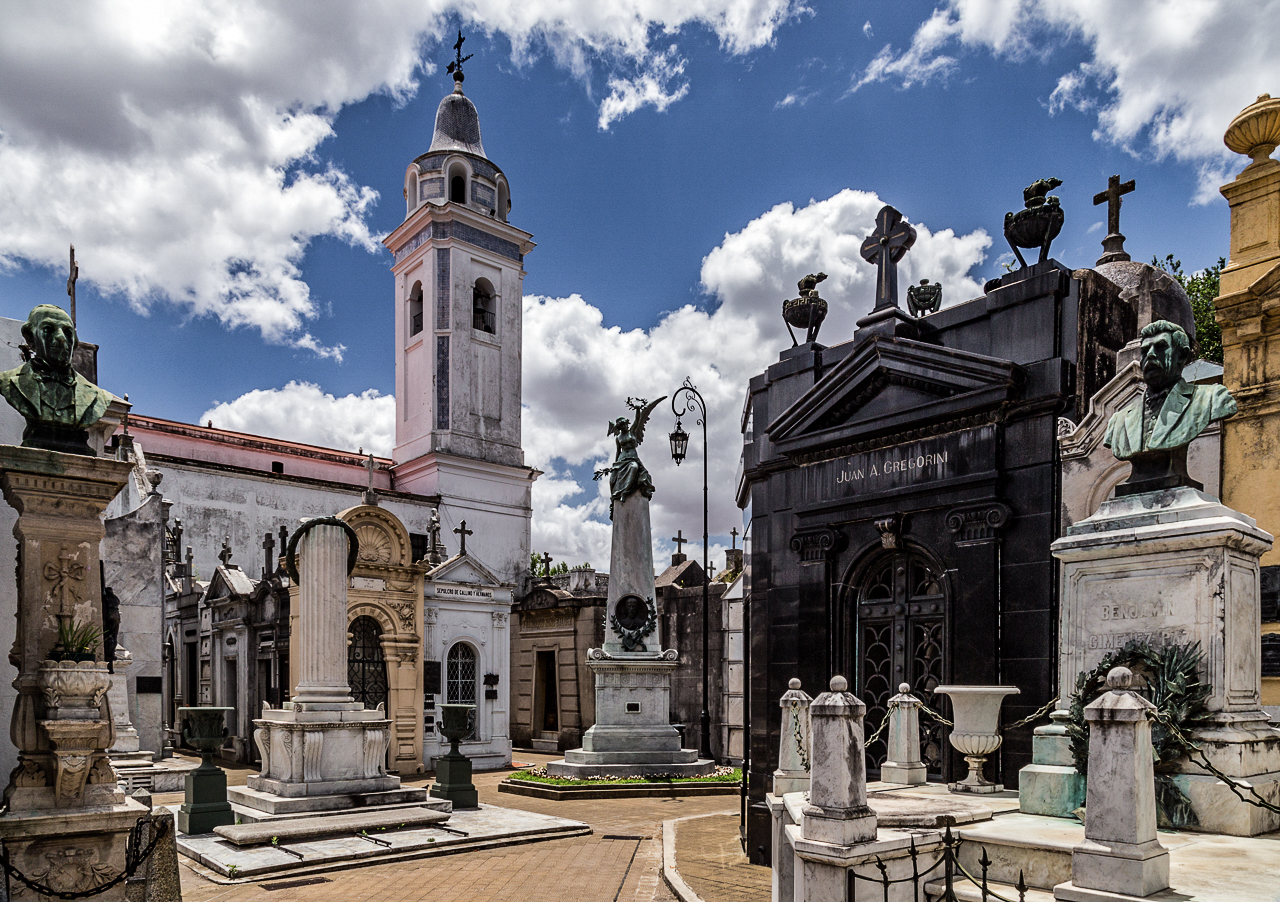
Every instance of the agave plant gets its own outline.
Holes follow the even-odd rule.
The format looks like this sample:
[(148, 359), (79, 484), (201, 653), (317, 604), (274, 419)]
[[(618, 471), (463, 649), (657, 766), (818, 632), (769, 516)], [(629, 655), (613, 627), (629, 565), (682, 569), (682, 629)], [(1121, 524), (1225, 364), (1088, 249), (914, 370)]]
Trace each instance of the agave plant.
[(71, 660), (76, 661), (93, 660), (101, 643), (102, 632), (101, 628), (90, 622), (83, 622), (70, 618), (59, 618), (57, 642), (50, 655), (56, 660)]

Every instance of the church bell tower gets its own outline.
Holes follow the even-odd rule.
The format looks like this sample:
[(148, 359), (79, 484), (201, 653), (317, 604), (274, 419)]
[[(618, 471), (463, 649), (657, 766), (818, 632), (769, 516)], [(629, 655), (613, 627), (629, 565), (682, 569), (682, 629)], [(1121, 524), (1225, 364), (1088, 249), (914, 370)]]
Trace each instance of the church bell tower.
[[(523, 259), (534, 246), (530, 234), (508, 223), (511, 195), (506, 175), (485, 153), (476, 106), (464, 95), (460, 36), (456, 61), (450, 65), (454, 88), (438, 105), (430, 147), (408, 165), (404, 179), (406, 219), (383, 241), (392, 253), (396, 312), (396, 416), (393, 475), (396, 489), (427, 495), (441, 495), (443, 505), (450, 506), (449, 496), (471, 499), (494, 515), (511, 506), (524, 507), (526, 547), (529, 486), (537, 472), (525, 467), (521, 441), (521, 368)], [(506, 553), (490, 563), (505, 571)], [(464, 519), (482, 511), (463, 511)], [(523, 499), (510, 494), (522, 490)]]

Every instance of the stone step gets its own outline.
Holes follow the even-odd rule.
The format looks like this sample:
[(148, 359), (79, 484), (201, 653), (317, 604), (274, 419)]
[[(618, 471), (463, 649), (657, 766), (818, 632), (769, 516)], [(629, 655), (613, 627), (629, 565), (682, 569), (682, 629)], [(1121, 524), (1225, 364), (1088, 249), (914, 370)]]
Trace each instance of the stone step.
[(407, 828), (413, 828), (444, 823), (451, 817), (451, 808), (446, 811), (424, 807), (395, 809), (387, 811), (373, 810), (297, 818), (270, 822), (220, 826), (213, 831), (237, 846), (247, 846), (308, 840), (331, 836)]
[(284, 797), (244, 787), (230, 787), (227, 793), (229, 801), (233, 804), (267, 815), (299, 813), (317, 814), (323, 812), (356, 809), (370, 809), (384, 806), (426, 801), (427, 796), (426, 787), (403, 787), (389, 791), (361, 792), (327, 795)]
[[(1024, 896), (1020, 897), (1014, 885), (988, 881), (989, 894), (984, 896), (980, 887), (963, 878), (953, 880), (953, 898), (959, 902), (998, 902), (997, 896), (1012, 902), (1054, 902), (1053, 890), (1047, 889), (1029, 888)], [(943, 880), (936, 880), (925, 884), (926, 899), (941, 900), (945, 898), (945, 884)]]
[[(277, 814), (269, 814), (260, 810), (246, 807), (231, 801), (231, 808), (242, 824), (259, 823), (267, 823), (296, 820), (300, 818), (320, 816), (315, 811), (305, 811)], [(367, 810), (386, 811), (394, 811), (406, 809), (433, 808), (443, 811), (451, 810), (452, 802), (441, 799), (434, 799), (429, 797), (425, 799), (392, 804), (379, 805)], [(340, 811), (333, 813), (344, 813)]]
[(1084, 840), (1084, 827), (1076, 821), (1015, 813), (1007, 813), (977, 824), (960, 827), (957, 831), (963, 840), (959, 852), (959, 859), (964, 868), (978, 877), (982, 871), (978, 863), (984, 848), (991, 862), (987, 879), (1012, 885), (1017, 883), (1020, 871), (1029, 887), (1050, 890), (1056, 885), (1071, 880), (1071, 850)]

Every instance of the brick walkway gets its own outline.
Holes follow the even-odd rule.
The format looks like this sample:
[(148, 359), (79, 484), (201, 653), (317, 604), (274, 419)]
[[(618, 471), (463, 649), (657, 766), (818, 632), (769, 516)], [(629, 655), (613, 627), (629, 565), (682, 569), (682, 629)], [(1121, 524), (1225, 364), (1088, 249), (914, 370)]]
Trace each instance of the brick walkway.
[(739, 843), (739, 815), (735, 813), (705, 816), (683, 821), (676, 825), (676, 849), (677, 867), (684, 880), (705, 902), (770, 902), (772, 889), (770, 869), (748, 863)]
[[(275, 887), (308, 878), (286, 876), (259, 883), (225, 886), (209, 881), (182, 865), (183, 898), (188, 902), (212, 902), (216, 900), (279, 902), (398, 902), (468, 900), (513, 900), (528, 902), (676, 902), (662, 879), (661, 825), (664, 820), (720, 812), (736, 807), (736, 798), (724, 797), (549, 801), (497, 792), (497, 785), (510, 771), (477, 774), (474, 780), (483, 803), (582, 820), (592, 826), (594, 835), (419, 860), (351, 868), (322, 875), (325, 882), (302, 886)], [(556, 757), (517, 752), (516, 761), (542, 763)], [(156, 804), (181, 802), (181, 794), (156, 795)], [(242, 783), (249, 771), (228, 771), (229, 784)], [(755, 897), (702, 895), (707, 902)], [(430, 778), (406, 778), (405, 785), (423, 785)], [(729, 835), (736, 836), (736, 816)]]

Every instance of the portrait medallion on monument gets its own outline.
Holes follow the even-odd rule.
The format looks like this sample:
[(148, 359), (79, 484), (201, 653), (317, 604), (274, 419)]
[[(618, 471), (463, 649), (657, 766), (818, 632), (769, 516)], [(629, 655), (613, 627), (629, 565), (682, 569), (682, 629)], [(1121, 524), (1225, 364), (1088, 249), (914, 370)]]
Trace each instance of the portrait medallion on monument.
[(619, 636), (625, 650), (630, 651), (635, 649), (645, 637), (652, 633), (656, 625), (657, 617), (656, 607), (652, 599), (643, 599), (634, 593), (621, 596), (615, 605), (611, 620), (611, 625)]

